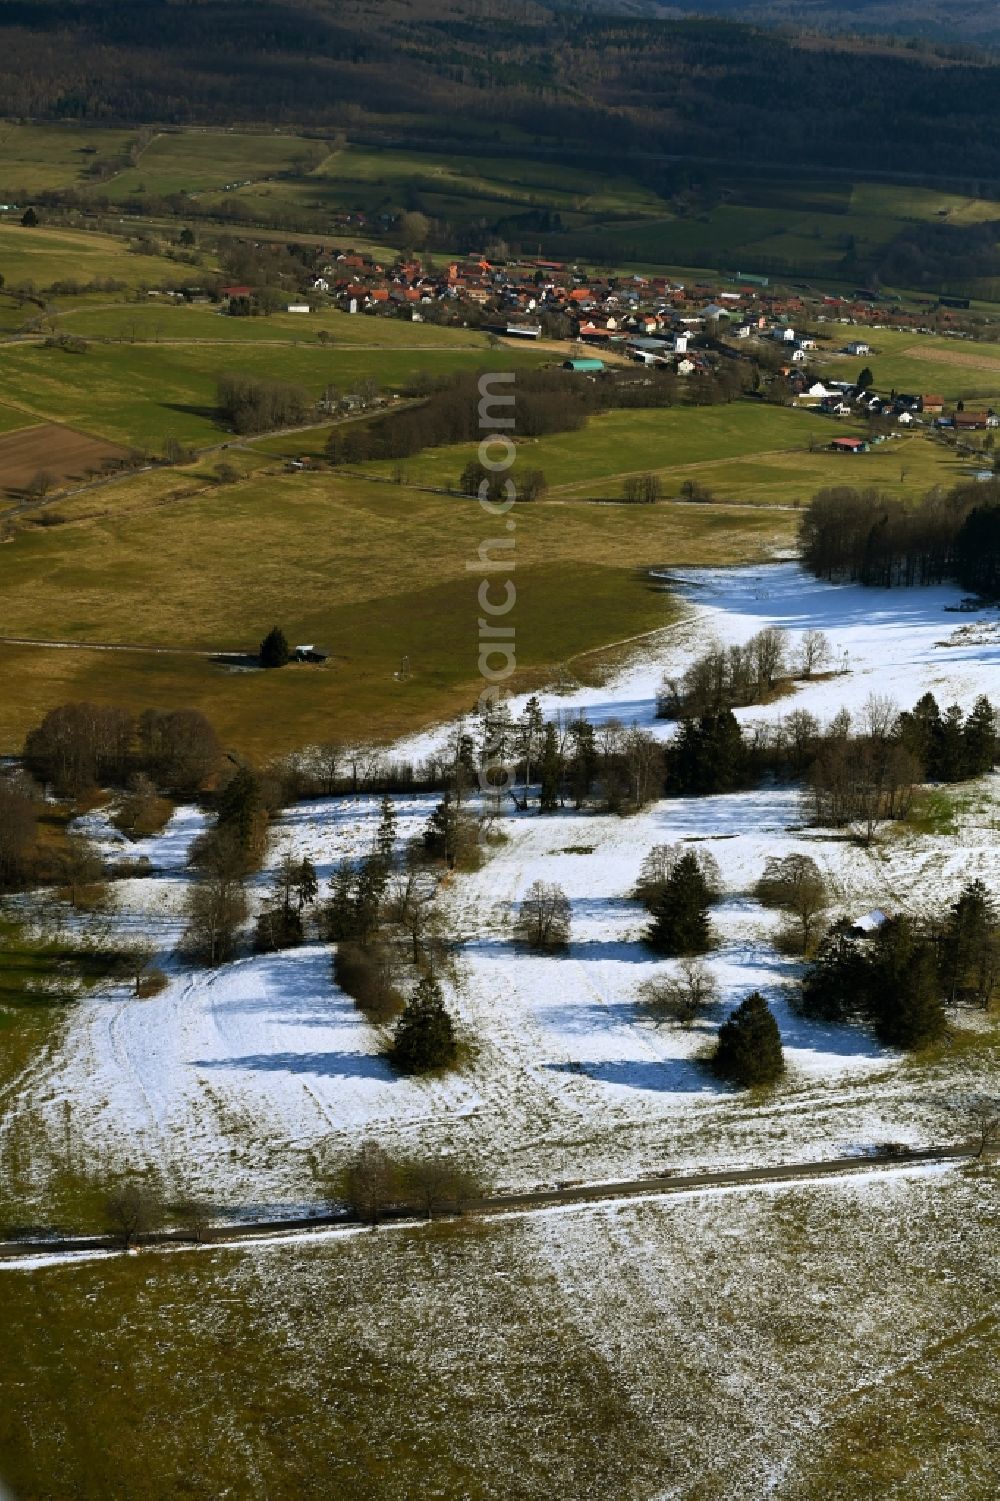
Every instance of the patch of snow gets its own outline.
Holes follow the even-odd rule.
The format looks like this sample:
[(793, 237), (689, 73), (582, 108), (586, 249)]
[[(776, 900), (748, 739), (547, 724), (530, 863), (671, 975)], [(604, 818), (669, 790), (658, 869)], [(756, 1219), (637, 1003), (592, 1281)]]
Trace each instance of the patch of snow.
[[(623, 1177), (665, 1166), (696, 1168), (837, 1155), (877, 1141), (926, 1142), (940, 1129), (932, 1101), (915, 1091), (897, 1057), (860, 1030), (807, 1021), (790, 1004), (798, 968), (774, 947), (779, 919), (748, 896), (768, 857), (803, 851), (818, 860), (836, 896), (835, 916), (950, 901), (968, 878), (1000, 879), (1000, 831), (992, 777), (976, 785), (954, 835), (899, 836), (866, 850), (804, 824), (800, 795), (787, 787), (717, 797), (664, 799), (628, 820), (594, 813), (511, 813), (503, 822), (507, 837), (480, 871), (449, 879), (444, 895), (450, 926), (460, 941), (458, 977), (447, 998), (475, 1051), (462, 1072), (424, 1082), (396, 1078), (381, 1057), (384, 1039), (332, 984), (330, 948), (322, 945), (241, 960), (214, 971), (192, 971), (171, 955), (181, 933), (187, 851), (205, 821), (198, 810), (179, 808), (162, 835), (129, 846), (129, 853), (148, 856), (156, 875), (117, 884), (117, 924), (156, 943), (171, 978), (166, 991), (145, 1001), (118, 993), (86, 1000), (75, 1009), (65, 1044), (27, 1103), (60, 1152), (66, 1139), (128, 1161), (157, 1163), (176, 1186), (268, 1214), (315, 1196), (314, 1168), (371, 1136), (395, 1148), (446, 1150), (476, 1160), (489, 1182), (523, 1187), (567, 1177)], [(664, 670), (678, 674), (709, 638), (741, 642), (766, 625), (826, 630), (843, 675), (801, 684), (795, 697), (743, 715), (770, 718), (803, 706), (825, 719), (877, 692), (909, 707), (928, 688), (946, 705), (994, 688), (1000, 642), (977, 639), (940, 647), (945, 609), (960, 597), (951, 589), (877, 591), (819, 583), (790, 562), (766, 568), (689, 571), (677, 580), (690, 611), (643, 649), (639, 660), (603, 686), (541, 696), (545, 713), (582, 710), (596, 720), (635, 720), (665, 737), (673, 727), (655, 720), (655, 694)], [(716, 1012), (689, 1030), (653, 1028), (636, 1004), (641, 983), (665, 968), (641, 941), (648, 918), (630, 896), (644, 856), (653, 844), (708, 840), (721, 869), (724, 896), (713, 915), (721, 943), (708, 959), (722, 995)], [(781, 1027), (789, 1073), (775, 1094), (759, 1102), (718, 1084), (700, 1060), (723, 1017), (753, 988), (766, 995)], [(370, 850), (379, 817), (377, 796), (312, 800), (289, 809), (276, 824), (268, 871), (288, 852), (313, 859), (324, 889), (339, 864)], [(542, 957), (513, 950), (508, 938), (515, 904), (535, 878), (562, 884), (572, 904), (572, 944), (562, 956)], [(437, 798), (396, 796), (399, 846), (421, 829)], [(399, 758), (420, 759), (447, 734), (441, 729), (398, 745)]]

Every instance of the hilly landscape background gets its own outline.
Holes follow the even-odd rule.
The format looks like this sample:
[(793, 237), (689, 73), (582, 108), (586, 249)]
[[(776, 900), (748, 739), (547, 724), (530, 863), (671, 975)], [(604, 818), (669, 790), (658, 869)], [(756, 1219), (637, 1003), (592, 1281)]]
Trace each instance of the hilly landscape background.
[[(924, 43), (891, 45), (877, 39), (822, 39), (733, 22), (756, 11), (714, 0), (727, 19), (672, 19), (525, 4), (456, 4), (451, 0), (379, 0), (375, 5), (304, 0), (151, 0), (140, 7), (114, 0), (9, 0), (0, 13), (0, 113), (10, 117), (97, 122), (220, 123), (255, 122), (348, 131), (408, 143), (474, 139), (548, 154), (687, 158), (737, 160), (991, 183), (1000, 175), (1000, 62), (989, 56)], [(880, 4), (859, 9), (872, 25), (891, 8)], [(809, 21), (814, 8), (799, 4), (786, 18)], [(785, 18), (783, 9), (764, 7), (760, 14)]]
[(671, 4), (663, 0), (602, 0), (591, 8), (640, 15), (671, 17), (686, 15), (717, 16), (738, 21), (812, 29), (828, 33), (850, 32), (902, 39), (925, 38), (954, 46), (957, 53), (964, 43), (992, 47), (1000, 43), (1000, 15), (993, 0), (973, 0), (960, 8), (933, 0), (913, 0), (913, 4), (895, 0), (849, 0), (838, 6), (830, 6), (822, 0), (702, 0), (695, 5)]

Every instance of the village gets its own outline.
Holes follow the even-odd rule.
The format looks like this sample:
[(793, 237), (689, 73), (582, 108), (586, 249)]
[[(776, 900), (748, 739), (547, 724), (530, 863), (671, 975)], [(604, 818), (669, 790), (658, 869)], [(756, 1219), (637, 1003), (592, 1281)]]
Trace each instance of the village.
[[(403, 254), (393, 262), (354, 250), (325, 251), (321, 246), (304, 274), (300, 297), (279, 309), (305, 317), (333, 306), (348, 314), (478, 328), (498, 342), (534, 344), (566, 357), (559, 362), (568, 371), (594, 376), (629, 362), (671, 371), (681, 378), (712, 374), (728, 361), (756, 367), (751, 393), (834, 417), (854, 417), (872, 424), (867, 436), (831, 439), (831, 451), (860, 455), (896, 430), (928, 427), (958, 436), (1000, 427), (1000, 417), (992, 405), (968, 410), (962, 398), (951, 401), (932, 391), (877, 390), (865, 361), (878, 354), (878, 331), (970, 341), (992, 337), (992, 321), (961, 298), (903, 299), (868, 288), (838, 294), (772, 285), (770, 277), (736, 272), (717, 281), (684, 282), (666, 275), (612, 274), (543, 259), (491, 261), (482, 256), (441, 265)], [(220, 286), (212, 294), (226, 314), (253, 316), (279, 310), (274, 298), (247, 284)], [(854, 379), (845, 378), (849, 362), (862, 362)], [(857, 336), (852, 329), (870, 330), (870, 337)], [(205, 298), (203, 288), (184, 295)]]

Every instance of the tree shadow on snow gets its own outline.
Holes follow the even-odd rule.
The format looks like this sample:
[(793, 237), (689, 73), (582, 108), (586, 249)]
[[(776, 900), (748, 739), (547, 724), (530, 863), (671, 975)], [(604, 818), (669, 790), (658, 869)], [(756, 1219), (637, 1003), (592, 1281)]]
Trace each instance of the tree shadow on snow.
[(309, 1074), (317, 1077), (371, 1079), (388, 1084), (396, 1083), (396, 1077), (388, 1063), (375, 1056), (332, 1051), (334, 1052), (272, 1053), (229, 1058), (193, 1060), (192, 1067), (215, 1070), (243, 1070), (247, 1072)]
[(722, 1095), (731, 1092), (727, 1086), (714, 1078), (703, 1065), (694, 1060), (669, 1058), (660, 1061), (646, 1060), (624, 1060), (581, 1063), (551, 1063), (544, 1065), (548, 1070), (587, 1078), (593, 1081), (655, 1093)]

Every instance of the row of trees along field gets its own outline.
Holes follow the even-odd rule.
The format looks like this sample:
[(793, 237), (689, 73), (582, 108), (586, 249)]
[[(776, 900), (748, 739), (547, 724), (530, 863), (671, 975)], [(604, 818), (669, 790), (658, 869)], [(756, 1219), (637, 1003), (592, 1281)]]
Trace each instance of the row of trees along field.
[(656, 717), (674, 719), (764, 703), (790, 688), (793, 677), (808, 681), (826, 668), (832, 659), (832, 651), (826, 634), (816, 629), (806, 630), (794, 646), (786, 632), (774, 626), (762, 629), (742, 644), (711, 646), (691, 663), (680, 679), (665, 677), (657, 694)]
[[(981, 696), (967, 715), (955, 704), (943, 711), (929, 693), (903, 713), (889, 700), (872, 696), (853, 717), (844, 710), (824, 726), (806, 710), (742, 727), (729, 707), (683, 714), (675, 737), (664, 745), (643, 728), (611, 720), (595, 726), (581, 714), (546, 721), (537, 697), (530, 699), (516, 721), (505, 702), (485, 706), (476, 728), (460, 728), (420, 767), (389, 762), (378, 746), (325, 744), (287, 763), (252, 773), (265, 809), (274, 809), (298, 797), (433, 788), (447, 793), (436, 815), (441, 858), (453, 866), (468, 841), (463, 802), (481, 784), (499, 801), (509, 797), (524, 809), (534, 801), (541, 811), (597, 805), (610, 812), (627, 813), (664, 794), (705, 795), (740, 790), (770, 779), (805, 782), (818, 823), (851, 828), (870, 840), (879, 821), (907, 816), (916, 786), (924, 781), (955, 782), (978, 776), (996, 764), (999, 727), (995, 707)], [(197, 711), (146, 711), (137, 717), (114, 706), (75, 703), (52, 710), (26, 738), (23, 770), (0, 781), (6, 812), (0, 847), (0, 880), (9, 890), (31, 878), (43, 787), (70, 798), (100, 787), (126, 791), (125, 816), (134, 826), (146, 822), (145, 804), (159, 797), (191, 798), (211, 790), (218, 799), (252, 772), (226, 757), (210, 723)], [(670, 694), (678, 704), (726, 701), (735, 689), (743, 698), (775, 682), (785, 660), (783, 640), (764, 633), (734, 655), (712, 650)], [(813, 672), (821, 645), (804, 638), (799, 670)]]
[(826, 489), (814, 496), (801, 520), (800, 535), (803, 562), (816, 576), (832, 580), (848, 580), (875, 587), (927, 585), (953, 580), (962, 587), (993, 599), (1000, 594), (1000, 480), (958, 485), (943, 495), (933, 491), (916, 505), (875, 491), (841, 487)]
[[(515, 387), (495, 379), (491, 388), (495, 402), (514, 396), (518, 437), (533, 438), (552, 433), (580, 430), (591, 415), (615, 408), (670, 407), (677, 404), (706, 405), (732, 401), (752, 383), (752, 368), (742, 362), (726, 361), (713, 374), (681, 381), (672, 372), (646, 369), (606, 372), (595, 381), (561, 370), (519, 370)], [(446, 377), (422, 399), (419, 405), (332, 430), (325, 449), (328, 459), (337, 466), (376, 460), (404, 460), (430, 448), (480, 440), (480, 374), (463, 372)], [(497, 407), (501, 415), (514, 411)]]
[(932, 695), (926, 694), (912, 710), (900, 713), (892, 701), (872, 695), (854, 717), (844, 709), (823, 728), (812, 714), (799, 709), (777, 721), (741, 727), (731, 709), (684, 719), (665, 751), (666, 793), (705, 795), (740, 790), (772, 780), (805, 782), (817, 822), (834, 827), (852, 827), (870, 841), (880, 820), (905, 818), (912, 805), (915, 786), (929, 779), (954, 783), (983, 774), (995, 764), (998, 750), (998, 718), (992, 703), (982, 695), (967, 716), (956, 704), (942, 714)]

